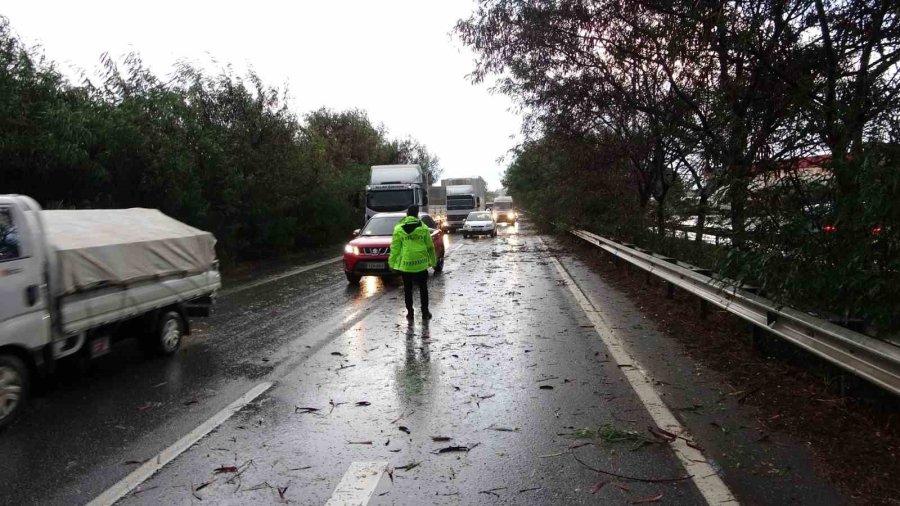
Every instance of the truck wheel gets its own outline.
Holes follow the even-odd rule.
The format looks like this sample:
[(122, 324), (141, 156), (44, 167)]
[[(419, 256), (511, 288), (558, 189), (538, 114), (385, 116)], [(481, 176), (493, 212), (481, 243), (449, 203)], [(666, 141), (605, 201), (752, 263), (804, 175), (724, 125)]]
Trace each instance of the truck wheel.
[(0, 355), (0, 430), (8, 426), (20, 415), (28, 399), (30, 391), (29, 371), (23, 361), (14, 355)]
[(164, 311), (160, 315), (156, 325), (143, 336), (142, 343), (144, 350), (150, 354), (169, 356), (174, 354), (180, 346), (181, 340), (184, 333), (184, 326), (180, 314), (175, 311)]
[(359, 285), (361, 280), (362, 276), (350, 273), (345, 273), (345, 275), (349, 284), (354, 285)]

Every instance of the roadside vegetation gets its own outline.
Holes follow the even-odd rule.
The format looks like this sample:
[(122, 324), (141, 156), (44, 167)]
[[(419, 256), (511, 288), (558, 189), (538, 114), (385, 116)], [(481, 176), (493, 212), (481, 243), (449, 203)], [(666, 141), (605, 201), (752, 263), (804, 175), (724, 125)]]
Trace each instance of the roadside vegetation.
[[(470, 17), (457, 23), (456, 35), (477, 53), (473, 80), (498, 77), (497, 91), (515, 98), (526, 114), (525, 141), (512, 152), (504, 183), (533, 219), (548, 224), (576, 225), (709, 267), (739, 282), (760, 286), (769, 297), (802, 308), (849, 319), (864, 319), (873, 333), (896, 333), (900, 327), (900, 16), (892, 2), (803, 0), (756, 2), (634, 2), (623, 0), (484, 0)], [(704, 243), (703, 236), (713, 232), (724, 237), (718, 246)]]
[(66, 78), (39, 48), (25, 47), (4, 18), (0, 17), (0, 192), (30, 195), (47, 208), (155, 208), (194, 226), (211, 231), (217, 236), (219, 255), (225, 263), (266, 258), (343, 239), (362, 223), (363, 213), (357, 200), (367, 181), (371, 164), (420, 163), (436, 178), (440, 171), (437, 157), (414, 138), (392, 139), (384, 127), (373, 123), (362, 110), (333, 111), (324, 108), (299, 116), (288, 108), (286, 92), (264, 84), (256, 74), (237, 76), (227, 69), (212, 74), (184, 63), (166, 77), (154, 75), (134, 53), (119, 61), (103, 54), (97, 76), (83, 76), (77, 84)]

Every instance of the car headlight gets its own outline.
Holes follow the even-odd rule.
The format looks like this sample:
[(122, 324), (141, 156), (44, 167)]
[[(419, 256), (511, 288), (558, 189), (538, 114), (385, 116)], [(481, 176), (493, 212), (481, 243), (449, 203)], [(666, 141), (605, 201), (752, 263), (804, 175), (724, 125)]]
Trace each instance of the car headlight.
[(345, 253), (350, 254), (359, 255), (360, 251), (358, 247), (347, 244), (344, 249)]

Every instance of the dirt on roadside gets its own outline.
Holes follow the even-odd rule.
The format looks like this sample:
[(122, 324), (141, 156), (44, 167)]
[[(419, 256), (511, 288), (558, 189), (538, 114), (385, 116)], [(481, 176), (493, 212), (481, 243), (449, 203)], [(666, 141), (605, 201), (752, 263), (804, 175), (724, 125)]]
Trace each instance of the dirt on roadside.
[(818, 471), (830, 481), (838, 485), (854, 504), (900, 504), (900, 401), (886, 394), (877, 398), (846, 396), (841, 391), (842, 377), (816, 358), (805, 354), (768, 358), (752, 341), (748, 324), (724, 311), (711, 308), (705, 319), (699, 317), (699, 299), (678, 290), (673, 299), (667, 298), (664, 284), (654, 276), (648, 284), (644, 273), (614, 264), (611, 256), (599, 249), (569, 237), (560, 238), (584, 262), (607, 281), (622, 291), (655, 322), (659, 330), (682, 343), (692, 359), (723, 375), (739, 395), (741, 402), (760, 410), (763, 428), (772, 433), (784, 433), (809, 444), (816, 458)]

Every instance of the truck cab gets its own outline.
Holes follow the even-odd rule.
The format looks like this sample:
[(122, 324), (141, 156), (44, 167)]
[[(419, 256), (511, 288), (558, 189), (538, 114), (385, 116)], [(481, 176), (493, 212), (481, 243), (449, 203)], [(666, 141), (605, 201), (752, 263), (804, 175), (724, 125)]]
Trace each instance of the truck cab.
[(453, 231), (461, 229), (470, 212), (483, 210), (484, 201), (476, 191), (474, 185), (452, 185), (446, 187), (446, 194), (447, 208), (445, 225), (448, 230)]
[(51, 331), (45, 266), (48, 262), (46, 246), (43, 242), (42, 226), (38, 212), (40, 208), (36, 202), (25, 196), (0, 196), (0, 349), (12, 350), (21, 355), (50, 341)]
[(415, 163), (407, 165), (384, 165), (371, 167), (370, 183), (366, 188), (366, 221), (377, 213), (384, 212), (398, 212), (405, 211), (410, 205), (418, 205), (421, 212), (428, 212), (428, 181), (427, 176), (421, 167)]

